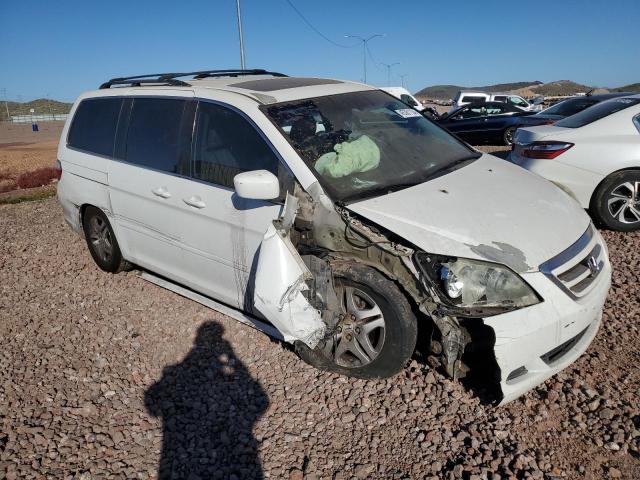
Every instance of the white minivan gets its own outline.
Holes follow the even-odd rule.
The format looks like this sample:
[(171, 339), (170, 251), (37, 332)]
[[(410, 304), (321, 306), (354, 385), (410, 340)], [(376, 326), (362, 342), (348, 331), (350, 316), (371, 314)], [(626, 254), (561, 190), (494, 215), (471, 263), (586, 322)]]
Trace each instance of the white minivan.
[(85, 238), (94, 261), (105, 271), (117, 272), (131, 265), (187, 290), (259, 320), (284, 340), (293, 343), (301, 358), (316, 367), (362, 378), (385, 378), (399, 372), (413, 354), (419, 337), (421, 350), (439, 356), (443, 370), (456, 379), (468, 375), (495, 387), (503, 403), (512, 400), (576, 360), (595, 337), (610, 284), (610, 267), (606, 244), (579, 205), (556, 186), (510, 163), (476, 151), (388, 93), (363, 84), (328, 79), (291, 77), (259, 70), (193, 72), (113, 79), (76, 99), (62, 134), (57, 157), (62, 174), (57, 193), (66, 221)]

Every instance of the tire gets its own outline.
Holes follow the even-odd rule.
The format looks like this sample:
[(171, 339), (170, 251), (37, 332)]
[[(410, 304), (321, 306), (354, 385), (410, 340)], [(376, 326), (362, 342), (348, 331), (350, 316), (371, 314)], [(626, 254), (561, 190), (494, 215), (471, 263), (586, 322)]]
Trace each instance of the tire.
[(511, 146), (513, 143), (513, 139), (515, 132), (518, 128), (514, 126), (511, 127), (509, 127), (504, 131), (503, 136), (503, 144), (506, 146)]
[(627, 232), (640, 229), (640, 170), (626, 170), (612, 173), (598, 186), (592, 197), (589, 210), (592, 216), (598, 224), (612, 230)]
[[(417, 321), (405, 296), (394, 283), (372, 268), (352, 263), (342, 262), (332, 265), (336, 290), (344, 306), (351, 305), (343, 321), (339, 321), (337, 331), (313, 350), (301, 342), (296, 342), (296, 350), (304, 361), (317, 368), (363, 379), (386, 378), (393, 376), (403, 368), (415, 350), (417, 334)], [(349, 312), (355, 312), (355, 319), (350, 316)], [(370, 360), (363, 361), (362, 353)], [(359, 351), (360, 355), (353, 353)]]
[(88, 248), (93, 259), (100, 269), (106, 272), (117, 273), (126, 269), (128, 265), (123, 258), (113, 230), (105, 214), (99, 209), (89, 205), (85, 210), (83, 216), (83, 229)]

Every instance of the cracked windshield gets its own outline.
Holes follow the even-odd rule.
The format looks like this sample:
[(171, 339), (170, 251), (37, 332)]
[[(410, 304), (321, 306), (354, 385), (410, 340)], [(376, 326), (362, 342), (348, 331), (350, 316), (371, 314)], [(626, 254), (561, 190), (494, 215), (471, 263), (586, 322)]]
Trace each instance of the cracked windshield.
[(420, 113), (381, 91), (369, 91), (329, 96), (270, 106), (265, 109), (267, 114), (276, 124), (305, 161), (314, 169), (323, 185), (336, 200), (347, 201), (370, 197), (415, 185), (475, 158), (480, 155), (423, 117)]

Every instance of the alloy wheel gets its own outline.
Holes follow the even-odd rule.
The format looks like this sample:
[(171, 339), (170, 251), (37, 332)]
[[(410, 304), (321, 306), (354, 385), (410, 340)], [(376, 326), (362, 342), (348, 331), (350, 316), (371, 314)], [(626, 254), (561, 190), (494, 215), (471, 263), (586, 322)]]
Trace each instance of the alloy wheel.
[(344, 283), (337, 283), (336, 288), (344, 310), (345, 314), (341, 315), (332, 342), (326, 342), (326, 351), (337, 365), (348, 368), (362, 367), (371, 363), (380, 355), (385, 339), (385, 321), (383, 312), (371, 296), (358, 287)]
[(634, 182), (628, 181), (612, 189), (607, 202), (608, 211), (611, 216), (620, 222), (627, 224), (634, 224), (640, 222), (640, 182)]
[(105, 262), (109, 262), (113, 254), (113, 244), (110, 229), (107, 223), (103, 219), (98, 216), (93, 216), (90, 221), (90, 226), (89, 239), (97, 255)]

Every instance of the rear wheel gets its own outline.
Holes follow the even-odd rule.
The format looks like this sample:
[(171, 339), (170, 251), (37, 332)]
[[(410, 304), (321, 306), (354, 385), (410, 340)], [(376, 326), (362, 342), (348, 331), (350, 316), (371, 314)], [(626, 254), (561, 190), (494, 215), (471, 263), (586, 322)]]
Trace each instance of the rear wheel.
[(514, 137), (517, 127), (509, 127), (504, 131), (503, 136), (503, 141), (504, 145), (508, 146), (512, 146)]
[(598, 186), (591, 200), (590, 211), (598, 223), (610, 229), (620, 231), (633, 231), (640, 228), (640, 171), (628, 170), (614, 173), (609, 176)]
[(118, 273), (126, 268), (127, 263), (123, 258), (112, 228), (105, 214), (99, 209), (89, 205), (85, 210), (83, 216), (83, 228), (87, 245), (92, 257), (97, 265), (104, 271), (112, 273)]
[(296, 346), (302, 359), (316, 367), (359, 378), (387, 378), (400, 371), (412, 355), (415, 348), (417, 332), (417, 323), (406, 298), (392, 282), (373, 269), (359, 265), (348, 263), (333, 267), (335, 290), (342, 304), (344, 312), (333, 333), (313, 350), (299, 342)]

